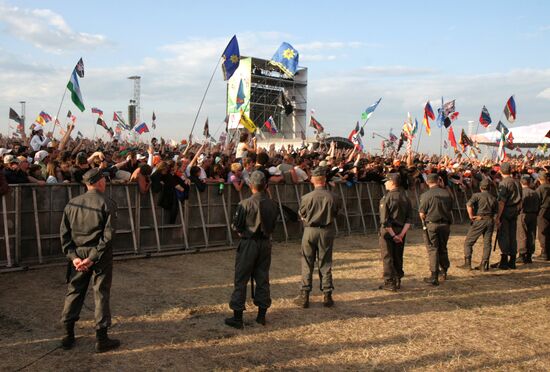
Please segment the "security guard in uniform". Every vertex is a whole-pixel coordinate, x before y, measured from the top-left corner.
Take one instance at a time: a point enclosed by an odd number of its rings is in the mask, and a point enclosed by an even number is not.
[[[268,198],[265,192],[267,185],[267,180],[264,173],[260,171],[255,171],[250,175],[249,184],[252,192],[252,196],[240,202],[231,225],[241,238],[236,253],[235,267],[234,288],[229,304],[234,313],[233,317],[225,319],[225,324],[238,329],[243,329],[243,312],[245,308],[247,284],[250,279],[256,283],[256,290],[253,294],[254,304],[258,306],[257,323],[265,325],[266,321],[266,313],[271,304],[269,277],[269,272],[271,261],[271,236],[279,213],[275,202]]]
[[[388,192],[381,200],[380,205],[380,233],[379,240],[381,256],[383,264],[383,270],[384,284],[379,288],[391,291],[394,291],[401,288],[401,280],[404,275],[403,266],[403,256],[406,233],[410,227],[412,208],[410,200],[400,188],[399,180],[401,176],[397,173],[388,174],[385,183],[385,187]]]
[[[107,329],[111,325],[110,296],[113,264],[112,255],[112,243],[115,233],[117,207],[114,201],[104,195],[106,187],[106,181],[101,171],[96,167],[83,174],[83,181],[86,185],[88,192],[70,200],[64,209],[60,229],[61,243],[63,251],[74,266],[75,272],[69,283],[61,319],[66,333],[62,341],[62,348],[69,349],[75,344],[74,325],[78,318],[84,302],[90,279],[93,278],[93,285],[95,305],[96,339],[95,352],[103,352],[117,348],[120,344],[119,340],[110,339],[107,334]]]
[[[517,236],[519,259],[525,264],[532,263],[532,256],[535,251],[535,246],[537,223],[537,218],[540,208],[540,198],[536,191],[531,188],[532,177],[528,174],[522,176],[521,180],[522,192],[522,200],[517,225]]]
[[[312,275],[315,262],[317,256],[321,287],[324,294],[323,306],[328,307],[333,306],[332,292],[333,288],[332,273],[332,251],[335,234],[334,221],[340,209],[340,200],[335,194],[326,189],[326,167],[317,167],[312,172],[311,181],[315,189],[302,197],[299,209],[299,214],[303,222],[304,230],[301,249],[302,253],[301,265],[302,279],[300,296],[294,300],[298,306],[305,308],[309,307],[309,294],[312,289]]]
[[[452,199],[450,193],[441,187],[439,175],[432,173],[427,176],[427,184],[429,189],[421,195],[419,207],[419,212],[420,218],[426,226],[426,240],[431,276],[423,279],[426,282],[435,286],[439,285],[439,273],[442,277],[442,280],[446,280],[450,262],[448,256],[447,244],[450,233],[450,225],[452,221]]]
[[[495,219],[498,209],[498,204],[496,199],[489,191],[490,183],[487,179],[483,179],[479,185],[481,192],[473,194],[467,203],[467,210],[471,223],[464,244],[464,252],[465,260],[464,265],[458,267],[463,269],[472,270],[471,262],[473,247],[479,237],[483,235],[484,246],[481,264],[478,268],[482,271],[488,271],[492,244],[492,234],[494,229]]]
[[[535,258],[545,261],[550,260],[550,173],[542,171],[543,172],[539,172],[539,177],[540,185],[536,191],[539,196],[541,203],[541,207],[537,218],[538,232],[538,239],[541,246],[541,254]]]
[[[500,171],[503,178],[498,187],[498,195],[497,199],[499,203],[499,208],[497,218],[497,223],[498,227],[497,238],[501,253],[501,259],[498,264],[494,264],[490,267],[497,267],[502,270],[512,269],[516,269],[517,239],[517,219],[522,197],[522,190],[518,182],[511,177],[511,165],[506,162],[501,164]]]

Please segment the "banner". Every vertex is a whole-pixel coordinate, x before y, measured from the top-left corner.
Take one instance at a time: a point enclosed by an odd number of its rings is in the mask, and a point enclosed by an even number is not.
[[[229,129],[235,129],[239,127],[240,115],[241,108],[248,117],[250,114],[251,78],[251,58],[241,58],[239,66],[232,76],[228,81],[227,88],[227,113],[229,117],[228,126]],[[245,102],[237,102],[237,96]],[[239,93],[239,87],[242,86],[240,94]]]

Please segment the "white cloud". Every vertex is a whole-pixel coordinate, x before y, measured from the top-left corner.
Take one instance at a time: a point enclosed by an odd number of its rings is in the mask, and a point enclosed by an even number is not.
[[[420,68],[414,67],[402,66],[396,65],[398,66],[366,66],[362,67],[363,71],[369,74],[375,75],[392,76],[420,75],[429,74],[433,74],[437,72],[436,70],[428,68]]]
[[[541,98],[550,100],[550,88],[546,88],[538,94],[537,93],[537,98]]]
[[[54,53],[61,53],[65,51],[74,49],[91,48],[110,44],[104,35],[96,34],[73,31],[62,16],[48,9],[33,9],[21,8],[0,3],[0,22],[5,24],[5,30],[6,32],[39,48]]]

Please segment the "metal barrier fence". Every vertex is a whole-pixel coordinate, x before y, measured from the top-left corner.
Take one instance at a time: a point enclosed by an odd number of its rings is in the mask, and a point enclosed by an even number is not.
[[[191,252],[202,251],[222,246],[231,248],[238,238],[230,228],[231,219],[239,201],[249,196],[251,192],[246,188],[239,192],[228,185],[221,192],[218,185],[208,185],[203,193],[192,185],[187,202],[178,203],[178,215],[175,224],[167,223],[168,213],[157,205],[157,195],[151,192],[144,195],[140,194],[136,184],[110,184],[105,192],[118,204],[117,232],[113,245],[115,255]],[[60,247],[59,227],[64,207],[70,199],[84,192],[84,186],[78,184],[40,185],[11,185],[9,194],[2,196],[2,217],[0,221],[0,248],[0,267],[40,265],[65,260]],[[341,182],[332,189],[342,200],[343,209],[336,222],[337,235],[374,232],[378,229],[379,203],[385,191],[382,185],[375,183],[358,183],[350,185]],[[312,190],[311,183],[296,184],[270,184],[269,189],[272,199],[277,203],[282,214],[285,207],[297,211],[302,196]],[[300,239],[302,235],[302,226],[300,222],[294,222],[280,217],[273,236],[275,241],[284,241]],[[455,223],[463,223],[466,216],[465,205],[468,195],[453,189],[455,204],[453,214]],[[419,190],[410,190],[406,192],[413,204],[414,223],[419,224],[417,209],[419,198]]]

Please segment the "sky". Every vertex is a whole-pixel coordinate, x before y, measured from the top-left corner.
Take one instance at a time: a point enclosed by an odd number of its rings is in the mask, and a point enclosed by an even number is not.
[[[7,114],[0,122],[0,133],[11,133],[7,116],[10,106],[20,112],[20,101],[26,101],[27,124],[42,110],[55,116],[73,67],[81,56],[84,60],[86,76],[79,81],[87,111],[80,113],[67,97],[63,103],[60,116],[70,110],[77,115],[76,128],[86,135],[106,135],[89,110],[93,106],[102,109],[109,125],[113,110],[125,111],[133,94],[132,75],[141,75],[141,118],[150,125],[153,110],[158,118],[155,136],[178,140],[187,137],[214,67],[230,38],[236,33],[242,55],[269,59],[284,40],[300,52],[300,65],[308,68],[308,111],[314,108],[316,117],[331,135],[347,136],[365,108],[382,96],[382,101],[366,126],[367,149],[380,148],[380,138],[372,139],[373,132],[387,137],[391,128],[398,135],[408,112],[421,122],[424,104],[429,100],[436,111],[442,96],[447,101],[455,98],[459,118],[453,125],[456,136],[471,120],[477,124],[482,106],[486,105],[494,121],[503,120],[502,111],[507,99],[515,94],[518,119],[510,128],[550,120],[550,1],[463,1],[452,3],[437,1],[340,1],[281,1],[268,3],[243,1],[237,3],[217,1],[98,1],[88,2],[54,1],[0,1],[0,111]],[[201,136],[203,123],[208,116],[212,133],[221,126],[225,115],[225,83],[220,69],[216,72],[197,122],[195,136]],[[432,136],[422,135],[420,150],[438,152],[441,131],[432,124]]]

